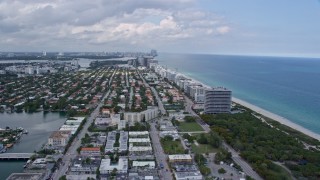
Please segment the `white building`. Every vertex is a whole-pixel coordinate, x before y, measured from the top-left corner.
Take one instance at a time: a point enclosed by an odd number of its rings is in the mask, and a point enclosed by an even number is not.
[[[140,168],[153,169],[155,168],[155,161],[133,161],[132,167],[136,168]]]
[[[79,125],[62,125],[59,130],[62,131],[71,131],[71,134],[75,134],[75,133],[79,127]]]
[[[83,121],[85,118],[86,117],[71,117],[64,123],[67,125],[80,125]]]
[[[118,124],[118,130],[122,130],[122,129],[126,128],[126,122],[128,121],[124,120],[120,120]]]
[[[175,140],[179,139],[180,137],[177,130],[174,130],[170,131],[160,131],[159,136],[162,138],[166,136],[170,136]]]
[[[140,112],[125,112],[124,115],[124,120],[125,120],[131,125],[135,124],[133,123],[144,121],[142,120],[149,121],[157,117],[158,117],[159,111],[158,107],[154,106],[149,106],[148,105],[147,110]]]
[[[119,159],[118,163],[114,164],[112,164],[110,158],[104,159],[101,160],[100,169],[99,167],[100,174],[107,174],[111,173],[114,169],[117,169],[117,173],[127,173],[128,171],[128,159],[125,157],[119,157]]]
[[[128,125],[133,125],[137,122],[141,122],[143,119],[143,114],[138,112],[125,112],[124,115],[124,120],[125,120],[130,124]]]
[[[94,122],[96,126],[97,125],[107,125],[111,123],[111,118],[99,117],[97,117]]]
[[[111,153],[119,150],[121,152],[127,151],[128,149],[128,132],[124,131],[120,131],[120,136],[118,142],[119,142],[119,146],[118,147],[114,147],[114,145],[116,141],[117,132],[116,131],[112,131],[108,133],[107,140],[105,148],[105,153]]]
[[[176,180],[202,180],[203,178],[202,173],[201,175],[200,171],[196,171],[198,172],[176,172],[174,173],[175,177]]]
[[[147,131],[130,131],[129,134],[129,152],[137,153],[143,152],[141,153],[148,152],[152,152],[151,139],[150,141],[149,132]]]
[[[157,117],[158,117],[159,111],[158,107],[154,106],[149,106],[146,108],[148,109],[142,112],[144,116],[146,121],[149,121]]]

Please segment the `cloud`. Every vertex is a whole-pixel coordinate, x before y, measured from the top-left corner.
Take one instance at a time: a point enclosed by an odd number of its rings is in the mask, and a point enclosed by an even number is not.
[[[171,49],[174,47],[182,46],[187,42],[191,43],[195,41],[210,40],[215,41],[216,36],[224,35],[230,32],[231,27],[221,16],[192,7],[197,3],[196,0],[142,0],[138,1],[126,0],[108,0],[110,1],[100,0],[91,1],[83,0],[12,0],[4,0],[0,2],[0,48],[4,50],[18,51],[22,50],[73,51],[116,50],[129,50],[134,47],[136,49],[143,49],[158,48],[161,50]]]
[[[230,32],[230,30],[231,28],[227,26],[222,26],[217,28],[217,32],[220,34],[225,34],[229,32]]]

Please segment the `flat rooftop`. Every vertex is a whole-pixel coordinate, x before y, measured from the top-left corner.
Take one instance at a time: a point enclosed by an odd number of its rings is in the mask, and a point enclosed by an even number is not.
[[[5,180],[41,180],[42,178],[42,173],[13,173]]]

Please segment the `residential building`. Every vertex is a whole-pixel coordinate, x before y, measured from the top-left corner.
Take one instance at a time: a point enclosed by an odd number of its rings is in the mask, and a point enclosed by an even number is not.
[[[128,125],[133,125],[137,122],[141,122],[143,119],[143,114],[138,112],[125,112],[124,115],[124,120],[125,120],[130,124]]]
[[[99,158],[95,158],[83,157],[79,156],[74,159],[73,159],[71,163],[70,170],[72,172],[84,173],[89,174],[95,174],[100,164],[100,160]]]
[[[107,125],[111,123],[111,118],[103,117],[97,117],[94,122],[96,126],[97,125]]]
[[[98,147],[84,147],[82,148],[81,149],[80,154],[84,156],[99,156],[101,155],[100,150],[100,148]]]
[[[112,153],[116,151],[122,152],[126,152],[128,149],[128,132],[124,131],[116,132],[118,131],[112,131],[108,133],[108,135],[107,140],[105,148],[105,153]],[[116,141],[117,132],[118,133],[120,133],[120,136],[118,142],[119,142],[119,146],[115,147],[114,145]]]
[[[128,149],[128,137],[129,139],[128,134],[128,132],[126,131],[120,131],[119,146],[119,148],[118,148],[120,152],[126,152]]]
[[[192,162],[192,158],[190,154],[175,154],[173,155],[168,155],[169,163],[190,163]]]
[[[61,131],[54,131],[50,136],[48,140],[48,144],[52,146],[66,146],[68,142],[70,137],[71,137],[71,131],[65,131],[59,130]]]
[[[62,125],[59,130],[62,131],[71,131],[71,134],[75,134],[75,133],[79,127],[79,125]]]
[[[114,164],[110,162],[112,161],[111,160],[108,155],[106,159],[102,159],[99,170],[100,172],[100,174],[109,174],[115,169],[117,169],[117,173],[121,174],[122,173],[127,173],[128,171],[128,161],[127,157],[121,157],[120,155],[118,162]]]
[[[44,178],[43,176],[45,175],[42,173],[13,173],[5,180],[17,180],[21,179],[36,180],[40,180]]]
[[[176,172],[174,173],[175,177],[176,180],[202,180],[203,178],[202,173],[201,175],[200,171],[196,171],[198,172]]]
[[[108,132],[107,140],[106,142],[105,149],[105,153],[110,153],[114,152],[114,150],[113,146],[116,140],[116,131],[110,131],[112,132]]]
[[[122,130],[122,129],[126,128],[126,120],[120,120],[118,124],[118,130]]]
[[[144,115],[145,121],[149,121],[157,117],[158,117],[159,111],[158,107],[154,106],[149,106],[148,105],[147,110],[143,111],[142,114]]]
[[[67,125],[80,125],[85,118],[86,117],[71,117],[64,123]]]
[[[140,112],[125,112],[124,115],[124,120],[125,120],[130,124],[128,125],[133,125],[134,123],[144,121],[142,120],[148,121],[157,117],[158,117],[159,111],[158,107],[154,106],[149,106],[148,105],[147,110]]]
[[[162,139],[163,138],[166,136],[170,136],[175,140],[179,139],[180,137],[180,135],[179,135],[177,130],[173,130],[171,131],[160,131],[159,135]]]
[[[155,167],[155,161],[133,161],[132,166],[134,168],[139,168],[154,169]]]
[[[205,93],[204,113],[207,114],[227,113],[230,113],[231,111],[231,99],[232,95],[232,91],[222,87],[218,87],[216,88],[211,88],[206,90]]]

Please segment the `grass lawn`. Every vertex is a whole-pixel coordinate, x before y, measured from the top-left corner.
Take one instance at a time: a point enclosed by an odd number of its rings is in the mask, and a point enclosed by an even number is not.
[[[165,141],[161,140],[161,143],[165,153],[168,154],[184,154],[184,149],[180,141]]]
[[[194,122],[180,122],[179,129],[180,132],[185,132],[200,131],[204,131],[200,125],[198,123]]]
[[[218,152],[218,149],[214,148],[210,145],[206,144],[199,144],[198,146],[193,143],[191,146],[193,152],[195,153],[204,154],[208,152],[209,153],[213,153]]]

